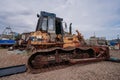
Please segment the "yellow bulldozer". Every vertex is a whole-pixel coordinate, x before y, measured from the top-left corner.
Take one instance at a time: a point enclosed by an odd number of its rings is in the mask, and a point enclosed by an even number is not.
[[[90,46],[86,44],[84,39],[81,33],[77,30],[76,29],[77,34],[72,34],[72,24],[70,24],[68,33],[67,31],[66,33],[64,26],[63,28],[63,19],[58,17],[56,17],[56,14],[42,11],[40,15],[37,15],[38,19],[37,28],[36,26],[36,31],[32,32],[29,34],[29,38],[27,41],[27,47],[28,47],[32,46],[31,51],[32,49],[32,53],[30,56],[28,60],[28,66],[31,71],[39,70],[49,68],[49,67],[64,64],[72,64],[88,62],[92,62],[104,60],[108,59],[110,57],[109,54],[109,48],[106,46]]]

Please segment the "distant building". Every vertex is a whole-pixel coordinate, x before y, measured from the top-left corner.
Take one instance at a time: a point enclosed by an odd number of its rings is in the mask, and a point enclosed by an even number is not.
[[[95,45],[107,45],[108,43],[105,37],[99,37],[91,36],[93,37],[89,37],[91,38],[87,40],[86,41],[87,44],[92,46]]]

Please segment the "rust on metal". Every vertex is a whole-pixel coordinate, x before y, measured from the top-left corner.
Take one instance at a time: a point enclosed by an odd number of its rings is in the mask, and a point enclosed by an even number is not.
[[[72,34],[72,30],[70,30],[70,32],[65,31],[62,22],[63,24],[63,19],[55,16],[57,15],[53,13],[43,12],[41,12],[40,16],[38,16],[38,21],[36,29],[36,31],[28,33],[25,38],[24,38],[19,46],[20,49],[20,45],[22,49],[24,49],[22,48],[33,51],[28,60],[28,65],[29,69],[33,71],[47,69],[45,68],[54,67],[60,65],[67,65],[75,63],[82,63],[100,61],[105,60],[109,58],[110,57],[109,52],[109,48],[106,46],[99,46],[101,45],[93,46],[87,45],[84,39],[84,38],[81,33],[77,30],[76,29],[77,34]],[[72,29],[72,27],[70,24],[70,29]]]

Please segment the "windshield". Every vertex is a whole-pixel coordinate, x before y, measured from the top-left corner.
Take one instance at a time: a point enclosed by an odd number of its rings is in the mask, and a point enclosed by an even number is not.
[[[47,28],[47,18],[43,18],[42,29],[43,30],[45,30],[46,32]]]
[[[55,30],[54,25],[54,18],[49,18],[48,23],[48,27],[49,25],[48,30],[50,31],[54,31]]]

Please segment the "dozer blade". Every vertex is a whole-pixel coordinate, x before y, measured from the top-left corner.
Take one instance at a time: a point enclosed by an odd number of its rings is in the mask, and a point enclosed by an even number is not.
[[[26,72],[27,68],[26,68],[25,64],[21,65],[11,66],[10,67],[0,68],[0,77],[8,76],[11,75],[21,73]]]

